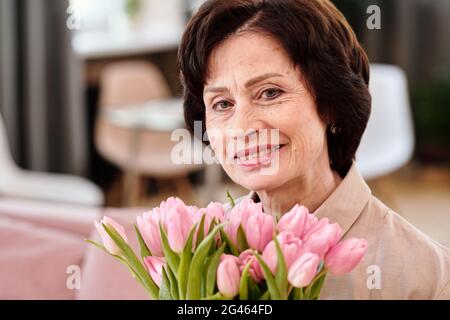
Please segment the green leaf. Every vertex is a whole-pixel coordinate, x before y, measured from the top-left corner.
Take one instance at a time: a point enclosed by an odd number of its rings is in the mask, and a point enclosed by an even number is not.
[[[220,292],[217,292],[216,294],[209,296],[206,297],[201,299],[202,300],[228,300],[222,296]]]
[[[184,300],[185,298],[187,286],[188,278],[189,267],[191,262],[192,256],[192,247],[193,237],[195,233],[197,225],[194,225],[190,232],[188,237],[184,248],[182,252],[177,274],[178,283],[180,300]]]
[[[222,226],[223,225],[217,225],[213,230],[213,231],[204,238],[194,253],[189,271],[189,279],[187,289],[187,299],[192,299],[196,300],[201,298],[201,281],[200,279],[202,275],[205,260],[212,244],[214,243],[216,235]]]
[[[324,270],[317,275],[316,276],[309,288],[308,292],[307,299],[315,300],[319,299],[320,293],[326,278],[327,274],[328,273]]]
[[[225,231],[224,231],[221,227],[220,232],[221,237],[228,246],[228,247],[233,255],[238,256],[239,256],[239,252],[237,248],[228,236]]]
[[[303,288],[298,288],[294,287],[292,293],[293,291],[293,300],[305,300],[304,292]]]
[[[140,248],[140,250],[141,258],[143,259],[148,256],[152,256],[151,252],[147,246],[137,226],[135,224],[134,227],[136,231],[137,236]]]
[[[209,234],[214,228],[218,223],[216,218],[213,218],[213,219],[209,227],[207,234]],[[218,248],[214,245],[212,246],[211,246],[209,251],[208,256],[212,256],[217,249]],[[216,237],[217,239],[217,236]]]
[[[238,249],[240,252],[244,251],[249,248],[249,245],[248,245],[245,233],[243,230],[242,225],[239,225],[237,233],[237,245]]]
[[[249,295],[248,294],[248,275],[249,275],[248,271],[252,262],[253,261],[249,261],[244,268],[242,272],[239,288],[239,300],[248,300]]]
[[[103,251],[107,254],[115,258],[125,265],[130,271],[132,274],[133,278],[140,282],[142,281],[137,277],[135,270],[133,270],[126,260],[122,257],[117,255],[112,254],[101,244],[96,242],[89,239],[85,239],[86,242],[92,244]]]
[[[256,300],[260,298],[262,294],[260,288],[253,278],[250,276],[249,275],[248,280],[249,300]]]
[[[224,251],[226,245],[224,242],[222,245],[211,257],[209,264],[207,268],[206,279],[206,295],[209,296],[213,294],[215,288],[217,271],[218,264],[220,263],[220,259]]]
[[[198,235],[197,233],[196,247],[198,246],[203,239],[204,237],[204,225],[205,221],[206,213],[204,213],[200,221]]]
[[[270,298],[270,293],[268,289],[259,299],[260,300],[269,300]]]
[[[158,286],[154,282],[141,262],[135,254],[133,250],[126,242],[117,231],[113,228],[109,228],[106,224],[102,224],[104,229],[119,248],[123,256],[127,263],[130,267],[135,273],[141,283],[153,299],[157,299],[159,291]]]
[[[257,259],[260,265],[263,272],[264,277],[266,280],[266,282],[270,295],[273,300],[280,300],[281,298],[277,285],[269,268],[257,252],[255,252],[255,256]]]
[[[111,255],[104,246],[104,245],[101,244],[89,239],[84,239],[84,241],[93,245],[107,253]]]
[[[168,276],[164,267],[162,270],[162,280],[160,289],[159,294],[159,299],[162,300],[173,300],[173,299],[170,292],[170,284]]]
[[[235,202],[228,189],[226,192],[226,196],[230,204],[231,208],[235,207]]]
[[[178,254],[173,251],[170,246],[167,237],[167,235],[161,224],[160,225],[161,242],[164,255],[169,266],[171,268],[174,275],[177,275],[180,261]]]
[[[167,267],[166,269],[166,273],[167,273],[170,285],[170,292],[173,299],[177,300],[181,299],[179,298],[178,287],[178,282],[170,267]]]
[[[287,275],[287,266],[285,261],[284,256],[277,238],[274,235],[274,242],[276,247],[277,255],[277,268],[276,272],[275,281],[278,287],[281,297],[283,300],[287,299],[287,290],[288,286]]]

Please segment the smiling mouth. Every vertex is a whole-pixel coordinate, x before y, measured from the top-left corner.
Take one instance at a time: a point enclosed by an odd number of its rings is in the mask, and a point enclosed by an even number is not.
[[[284,144],[277,144],[279,145],[267,146],[259,146],[247,149],[237,152],[235,156],[234,155],[234,159],[239,161],[240,162],[255,162],[259,159],[267,158],[272,153],[276,152],[286,145]]]

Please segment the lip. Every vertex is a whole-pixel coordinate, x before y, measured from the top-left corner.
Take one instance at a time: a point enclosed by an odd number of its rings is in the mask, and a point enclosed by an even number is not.
[[[285,145],[283,144],[277,144],[275,145],[269,144],[265,145],[259,145],[246,148],[240,150],[234,155],[233,159],[239,159],[240,157],[247,156],[251,154],[260,152],[261,151],[265,151],[272,148],[272,147],[280,145],[281,147]]]
[[[261,157],[257,157],[252,159],[246,160],[241,160],[239,157],[235,158],[235,162],[242,170],[247,171],[251,171],[259,168],[265,165],[267,165],[271,163],[273,158],[277,156],[279,157],[281,152],[286,149],[285,148],[286,144],[280,144],[280,148],[265,155]],[[255,149],[253,149],[249,148],[248,151],[255,151]],[[245,153],[241,153],[242,155],[240,156],[244,156],[244,154]],[[247,150],[247,149],[243,150],[241,151],[243,152]],[[264,150],[265,149],[260,149],[260,151]],[[245,155],[251,154],[249,153]]]

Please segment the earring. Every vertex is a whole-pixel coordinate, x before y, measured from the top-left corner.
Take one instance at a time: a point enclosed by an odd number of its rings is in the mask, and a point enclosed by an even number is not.
[[[330,128],[331,133],[334,135],[335,135],[340,131],[338,127],[335,127],[337,126],[333,123]]]

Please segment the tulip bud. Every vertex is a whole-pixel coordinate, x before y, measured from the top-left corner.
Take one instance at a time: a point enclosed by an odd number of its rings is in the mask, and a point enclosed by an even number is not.
[[[314,278],[317,272],[318,267],[320,262],[319,256],[315,254],[310,252],[306,252],[299,257],[290,267],[288,273],[288,280],[291,285],[298,288],[302,288],[308,286]]]
[[[126,243],[128,242],[127,235],[126,237],[125,229],[119,224],[109,217],[105,215],[99,224],[96,220],[94,223],[96,228],[99,233],[103,243],[105,247],[108,252],[114,255],[120,255],[121,251],[114,241],[109,235],[103,227],[103,223],[107,226],[116,230]]]
[[[320,220],[318,224],[309,232],[307,234],[304,238],[303,250],[306,251],[312,252],[318,255],[320,259],[323,259],[327,252],[338,242],[342,235],[342,230],[337,223],[331,224],[329,223],[327,218],[325,218]]]
[[[225,212],[223,204],[216,202],[210,202],[206,208],[206,213],[204,225],[204,232],[205,236],[207,234],[214,219],[216,219],[218,223],[221,223],[224,219],[224,212]]]
[[[144,263],[151,277],[157,286],[160,287],[162,282],[162,279],[163,267],[165,267],[165,259],[161,257],[157,257],[149,256],[144,258]]]
[[[267,244],[271,241],[274,231],[274,226],[275,226],[273,217],[271,215],[263,213],[256,213],[250,215],[247,220],[243,227],[246,237],[248,245],[252,248],[262,252]]]
[[[312,214],[310,214],[307,208],[303,206],[297,204],[287,213],[282,216],[278,223],[277,227],[280,232],[285,231],[289,231],[293,233],[295,237],[302,239],[306,232],[317,223],[318,219]]]
[[[367,248],[367,242],[363,239],[351,238],[340,242],[333,247],[331,249],[325,258],[325,266],[332,274],[337,275],[342,275],[351,272],[360,262],[364,256]]]
[[[250,266],[248,270],[248,272],[253,279],[254,280],[258,283],[265,279],[260,265],[257,259],[254,254],[253,250],[249,249],[248,249],[244,251],[239,255],[240,265],[240,272],[242,273],[246,265],[250,262]]]
[[[240,279],[240,275],[239,260],[236,256],[228,255],[222,255],[220,263],[217,270],[217,284],[219,291],[224,297],[231,298],[235,297],[239,291]]]
[[[302,241],[296,237],[295,237],[293,233],[288,231],[284,231],[277,235],[277,238],[288,269],[292,263],[299,257],[302,251]],[[274,275],[275,274],[278,262],[278,259],[275,241],[271,241],[264,249],[262,257],[265,262],[268,266]]]
[[[161,257],[164,255],[162,248],[159,222],[160,224],[160,219],[159,210],[153,209],[152,211],[144,213],[142,216],[137,216],[137,226],[140,233],[145,243],[153,256]]]
[[[166,203],[164,207],[165,215],[164,219],[167,230],[167,235],[169,244],[172,250],[177,253],[181,253],[185,246],[185,243],[193,226],[193,220],[188,210],[183,202],[179,198],[174,198],[176,199]]]
[[[223,227],[225,232],[233,243],[237,246],[237,236],[238,230],[240,225],[245,226],[248,219],[251,215],[259,213],[263,213],[261,203],[256,203],[251,199],[245,199],[237,203],[226,215],[227,224]]]

